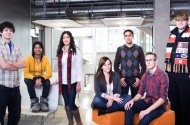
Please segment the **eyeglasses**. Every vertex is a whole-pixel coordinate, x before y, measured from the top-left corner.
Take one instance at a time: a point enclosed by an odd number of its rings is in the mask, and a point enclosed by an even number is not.
[[[145,59],[145,62],[152,62],[156,60],[157,59]]]
[[[176,22],[184,22],[188,20],[181,19],[180,20],[176,20]]]

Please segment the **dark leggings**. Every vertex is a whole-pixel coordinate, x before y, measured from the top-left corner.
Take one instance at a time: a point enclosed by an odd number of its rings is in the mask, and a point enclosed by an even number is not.
[[[74,111],[78,108],[77,107],[75,103],[76,93],[76,84],[78,83],[75,83],[71,84],[71,91],[68,91],[68,86],[63,84],[62,85],[62,94],[64,99],[65,105],[66,106],[67,106],[73,111]]]

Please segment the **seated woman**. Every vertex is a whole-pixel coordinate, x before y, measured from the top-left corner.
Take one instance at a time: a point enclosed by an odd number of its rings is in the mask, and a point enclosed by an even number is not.
[[[48,104],[48,100],[47,98],[49,94],[50,86],[50,79],[52,75],[52,71],[49,60],[48,59],[45,55],[44,57],[44,48],[41,42],[39,41],[33,43],[32,52],[32,54],[26,58],[26,67],[24,70],[24,82],[26,83],[28,91],[31,101],[31,111],[34,112],[39,112],[40,110],[43,112],[48,112],[49,110]],[[39,86],[43,86],[42,96],[40,98],[40,104],[39,102],[39,98],[36,96],[35,87],[41,87]]]
[[[127,95],[120,95],[121,91],[120,80],[119,74],[115,72],[112,71],[112,64],[111,60],[107,57],[102,57],[99,62],[99,64],[97,72],[95,75],[94,85],[95,93],[96,94],[92,102],[92,108],[96,108],[99,109],[98,114],[99,115],[106,114],[104,113],[109,113],[120,110],[124,110],[124,106],[126,102],[128,102],[131,98],[131,96]]]

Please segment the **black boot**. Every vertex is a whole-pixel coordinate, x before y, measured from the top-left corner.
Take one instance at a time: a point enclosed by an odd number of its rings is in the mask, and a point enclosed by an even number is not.
[[[48,99],[47,98],[43,98],[41,95],[40,100],[40,110],[43,112],[48,112],[49,110]]]
[[[31,100],[31,108],[30,108],[32,112],[39,112],[40,110],[39,98],[37,97],[32,99]]]

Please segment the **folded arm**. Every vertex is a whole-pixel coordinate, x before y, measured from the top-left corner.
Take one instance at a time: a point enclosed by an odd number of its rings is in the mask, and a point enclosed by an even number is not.
[[[12,63],[8,61],[4,61],[6,60],[2,57],[0,57],[0,68],[2,69],[12,71],[20,69],[19,68],[11,64]]]
[[[19,57],[17,61],[15,62],[9,62],[10,64],[18,68],[19,69],[27,67],[26,66],[25,60],[20,57]]]

